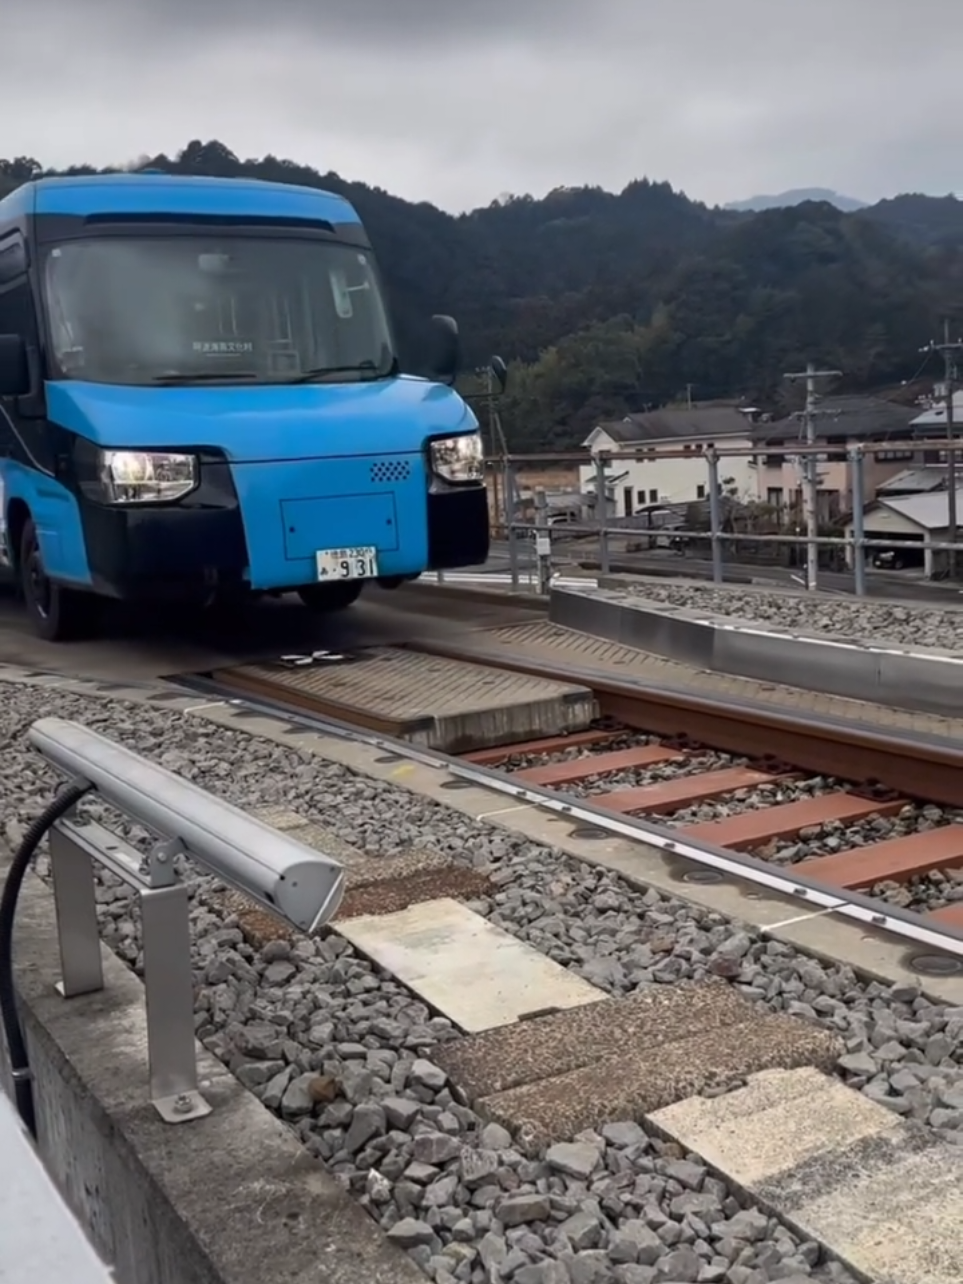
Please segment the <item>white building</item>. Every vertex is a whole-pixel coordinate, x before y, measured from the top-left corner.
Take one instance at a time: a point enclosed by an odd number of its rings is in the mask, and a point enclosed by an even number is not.
[[[730,404],[711,404],[652,411],[597,425],[582,444],[595,456],[631,451],[633,459],[612,459],[606,469],[609,516],[627,517],[659,506],[695,503],[708,498],[709,477],[705,451],[713,446],[724,455],[719,461],[719,478],[723,493],[735,499],[755,499],[756,491],[755,469],[750,453],[725,458],[725,450],[742,449],[748,452],[753,447],[751,415]],[[596,467],[588,463],[580,467],[580,486],[586,494],[595,494]],[[669,459],[659,453],[669,450],[682,453]]]
[[[912,420],[912,425],[918,436],[931,435],[934,440],[946,434],[946,415],[945,384],[942,388],[943,399],[935,401]],[[955,392],[953,398],[953,411],[954,423],[957,433],[963,432],[963,390]]]
[[[895,555],[897,567],[923,567],[926,578],[932,578],[935,571],[947,565],[946,551],[936,551],[924,546],[925,541],[944,542],[948,540],[949,516],[949,493],[945,490],[894,497],[879,497],[863,511],[864,538],[875,540],[886,540]],[[963,488],[956,491],[956,506],[959,524],[957,541],[963,528]],[[866,560],[870,565],[883,548],[866,549]],[[845,527],[847,539],[853,537],[853,524],[851,520]],[[847,563],[852,565],[852,548],[846,548]]]

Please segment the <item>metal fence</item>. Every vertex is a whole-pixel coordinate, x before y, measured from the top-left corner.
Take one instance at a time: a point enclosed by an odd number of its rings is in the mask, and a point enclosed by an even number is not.
[[[942,495],[948,521],[916,536],[896,531],[876,537],[866,532],[867,504],[887,499],[886,482],[902,472],[938,471],[925,457],[963,451],[963,442],[921,440],[851,444],[848,448],[800,445],[695,449],[659,449],[502,456],[488,461],[489,483],[494,499],[493,536],[507,542],[508,569],[514,587],[525,581],[546,592],[554,574],[579,565],[608,574],[616,561],[627,557],[629,569],[647,570],[646,555],[659,551],[704,558],[711,566],[711,581],[722,583],[728,567],[797,566],[806,588],[817,589],[820,569],[852,573],[855,594],[866,595],[868,577],[880,553],[917,562],[926,579],[954,577],[962,546],[942,477],[942,489],[889,495],[904,500],[912,493]],[[674,496],[621,516],[610,511],[609,495],[626,475],[612,477],[613,466],[681,459],[704,469],[704,482],[691,486],[694,493]],[[799,470],[794,502],[773,507],[765,495],[763,471],[775,457]],[[733,494],[725,484],[733,459],[757,470],[756,490]],[[819,465],[827,462],[843,468],[843,488],[820,491]],[[838,494],[838,509],[820,521],[821,497]],[[567,469],[555,490],[544,481],[552,469]],[[539,475],[542,484],[526,486],[526,475]],[[572,488],[574,469],[579,469],[579,489]]]

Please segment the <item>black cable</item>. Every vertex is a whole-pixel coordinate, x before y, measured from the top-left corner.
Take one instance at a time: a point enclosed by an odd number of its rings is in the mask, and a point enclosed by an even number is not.
[[[17,904],[20,891],[32,857],[47,831],[93,788],[88,782],[75,782],[65,787],[28,827],[10,866],[0,897],[0,1018],[6,1040],[12,1076],[15,1103],[22,1120],[32,1137],[36,1138],[36,1121],[27,1048],[18,1013],[13,965],[13,934]]]

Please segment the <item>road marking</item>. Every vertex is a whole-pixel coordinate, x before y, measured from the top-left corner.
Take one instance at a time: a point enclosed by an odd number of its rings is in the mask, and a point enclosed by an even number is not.
[[[212,709],[225,707],[229,705],[237,705],[240,701],[235,701],[215,700],[195,705],[186,706],[180,711],[187,714],[203,712]]]
[[[760,926],[759,931],[768,932],[774,931],[803,922],[822,917],[830,916],[838,912],[838,905],[834,905],[811,911],[773,923]]]
[[[532,1012],[573,1007],[606,999],[606,994],[453,899],[445,898],[419,903],[397,913],[363,916],[334,924],[336,932],[468,1033],[510,1024]]]
[[[512,806],[483,812],[478,814],[474,819],[483,820],[495,816],[505,815],[511,813],[538,808],[538,804],[525,803],[523,804],[516,804]]]

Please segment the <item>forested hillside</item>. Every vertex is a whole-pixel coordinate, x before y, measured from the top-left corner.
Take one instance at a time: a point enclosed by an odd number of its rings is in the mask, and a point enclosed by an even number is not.
[[[515,366],[503,415],[514,446],[531,449],[574,444],[595,421],[677,398],[689,384],[699,400],[736,394],[771,402],[783,372],[813,359],[845,370],[847,386],[855,390],[909,378],[919,366],[918,348],[933,335],[942,315],[963,305],[963,202],[908,194],[850,214],[814,202],[755,214],[709,208],[660,183],[640,180],[616,195],[594,188],[561,189],[542,199],[518,197],[458,216],[276,157],[242,161],[220,142],[194,142],[173,159],[162,155],[144,163],[173,172],[259,178],[324,187],[342,193],[354,203],[370,231],[386,279],[405,364],[416,369],[426,358],[418,342],[424,319],[438,310],[457,316],[471,364],[496,351]],[[46,171],[31,157],[0,161],[0,193]],[[79,165],[69,173],[96,172]]]

